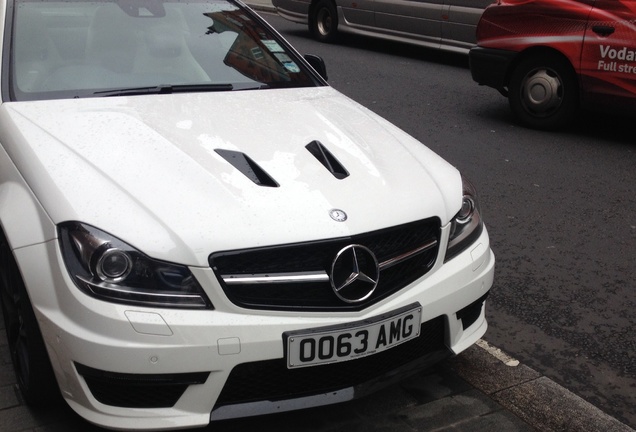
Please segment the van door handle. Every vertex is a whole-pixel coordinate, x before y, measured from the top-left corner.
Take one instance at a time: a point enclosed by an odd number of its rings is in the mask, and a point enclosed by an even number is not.
[[[592,27],[593,31],[601,36],[606,37],[614,33],[615,29],[614,27],[601,25],[596,25]]]

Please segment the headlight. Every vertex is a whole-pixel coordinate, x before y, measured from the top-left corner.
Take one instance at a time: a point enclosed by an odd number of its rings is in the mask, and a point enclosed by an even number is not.
[[[124,242],[94,227],[77,222],[67,222],[59,225],[59,239],[65,264],[76,285],[86,293],[97,298],[108,301],[154,307],[199,308],[212,308],[212,305],[188,267],[152,259]]]
[[[483,224],[480,213],[478,199],[476,189],[473,184],[463,178],[463,191],[462,206],[451,222],[451,230],[447,249],[445,259],[447,261],[458,255],[474,242],[480,236],[483,229]]]

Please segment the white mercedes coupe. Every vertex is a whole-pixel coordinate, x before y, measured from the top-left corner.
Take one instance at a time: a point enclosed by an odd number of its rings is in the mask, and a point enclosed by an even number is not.
[[[235,0],[1,0],[0,20],[3,24],[0,121],[0,281],[2,311],[13,364],[25,402],[36,406],[59,394],[81,417],[106,428],[125,430],[173,429],[201,426],[213,421],[347,401],[408,376],[472,345],[486,332],[485,301],[493,282],[494,259],[474,188],[456,169],[413,138],[327,85],[325,63],[315,55],[302,57],[259,16]]]

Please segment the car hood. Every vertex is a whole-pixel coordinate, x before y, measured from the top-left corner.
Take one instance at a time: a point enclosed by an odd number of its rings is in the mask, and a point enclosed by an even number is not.
[[[437,217],[445,224],[461,206],[461,180],[458,171],[413,138],[331,88],[323,88],[141,96],[4,103],[0,113],[4,145],[54,224],[75,219],[107,231],[155,258],[205,267],[210,252],[346,236],[430,217]],[[314,141],[320,142],[350,174],[339,180],[305,146]],[[223,157],[217,150],[230,150],[247,156],[255,163],[246,170],[237,169],[231,162],[242,158]],[[265,172],[277,185],[261,186],[250,179],[250,169]],[[343,223],[330,218],[330,209],[341,209],[349,216]]]

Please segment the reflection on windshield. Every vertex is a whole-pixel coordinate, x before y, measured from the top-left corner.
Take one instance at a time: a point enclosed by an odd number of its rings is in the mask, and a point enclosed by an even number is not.
[[[13,70],[11,86],[15,100],[83,96],[91,96],[101,91],[179,86],[204,91],[215,88],[209,85],[223,85],[215,89],[241,89],[312,86],[317,84],[297,58],[263,26],[242,9],[226,1],[165,2],[134,0],[114,2],[90,1],[24,1],[17,4],[13,26],[12,66]]]

